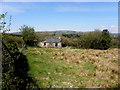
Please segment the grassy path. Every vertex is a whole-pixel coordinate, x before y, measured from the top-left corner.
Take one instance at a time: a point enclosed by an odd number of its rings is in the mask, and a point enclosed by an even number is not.
[[[27,53],[28,63],[29,63],[30,69],[29,73],[31,73],[33,77],[34,77],[37,79],[37,83],[40,87],[45,88],[88,88],[110,87],[116,87],[118,83],[118,59],[118,49],[103,50],[81,49],[62,48],[42,48],[32,47],[28,47]]]

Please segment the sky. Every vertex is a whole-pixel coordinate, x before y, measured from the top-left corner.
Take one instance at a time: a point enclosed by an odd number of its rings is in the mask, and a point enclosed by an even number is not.
[[[2,13],[8,12],[5,20],[7,21],[9,16],[12,16],[11,27],[11,31],[9,32],[17,32],[21,31],[18,29],[23,25],[27,25],[35,28],[35,31],[45,31],[64,30],[80,31],[84,32],[89,31],[93,31],[96,29],[101,29],[99,30],[107,29],[112,33],[117,33],[118,31],[118,2],[2,2]]]
[[[118,2],[120,0],[3,0],[1,1],[8,2]]]

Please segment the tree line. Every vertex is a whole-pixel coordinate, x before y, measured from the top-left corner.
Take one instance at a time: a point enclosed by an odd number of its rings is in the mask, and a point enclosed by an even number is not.
[[[71,37],[68,35],[63,35],[62,41],[64,45],[64,46],[68,46],[67,45],[79,48],[92,49],[98,49],[105,50],[111,47],[111,43],[112,37],[110,35],[108,30],[106,29],[102,31],[98,30],[96,30],[92,32],[85,33],[78,35],[75,36],[77,37],[73,36],[75,37],[71,36]]]
[[[20,28],[22,35],[24,42],[25,40],[26,45],[32,46],[37,45],[37,43],[42,41],[44,40],[46,36],[60,36],[61,38],[62,46],[65,47],[67,46],[79,48],[92,49],[98,49],[105,50],[109,48],[113,48],[117,47],[116,48],[120,47],[119,38],[120,37],[113,37],[111,36],[109,31],[107,30],[109,29],[104,29],[103,31],[99,30],[97,30],[89,32],[74,34],[59,34],[43,33],[39,34],[36,32],[35,31],[33,27],[29,27],[25,25],[24,25]]]

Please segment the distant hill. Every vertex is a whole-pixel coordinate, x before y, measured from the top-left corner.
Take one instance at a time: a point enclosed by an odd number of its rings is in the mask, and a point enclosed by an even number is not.
[[[59,34],[77,34],[86,33],[84,32],[77,31],[65,30],[61,30],[57,31],[38,31],[35,33],[46,33]],[[110,33],[111,36],[116,37],[120,36],[120,32],[119,34],[117,33]],[[8,33],[10,34],[19,35],[21,35],[21,32],[16,32],[12,33]]]
[[[46,33],[59,34],[78,34],[80,32],[75,31],[71,31],[63,30],[65,31],[62,30],[60,31],[48,31],[36,32],[39,33]]]
[[[79,34],[84,33],[88,33],[86,32],[75,31],[63,30],[65,31],[60,30],[62,31],[46,31],[36,32],[39,33],[46,33],[59,34],[78,34],[81,33]],[[114,37],[118,37],[118,34],[120,37],[120,32],[119,34],[117,33],[110,33],[110,35]]]

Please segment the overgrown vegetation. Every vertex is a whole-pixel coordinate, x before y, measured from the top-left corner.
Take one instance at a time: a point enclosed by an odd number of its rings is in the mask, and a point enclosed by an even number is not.
[[[0,28],[1,26],[0,30],[4,30],[3,31],[0,35],[1,35],[2,39],[0,40],[2,44],[2,90],[16,90],[14,89],[22,90],[31,89],[35,87],[36,89],[37,87],[37,86],[33,78],[28,75],[29,65],[28,67],[28,62],[26,57],[20,50],[21,47],[23,46],[24,42],[22,39],[23,38],[13,36],[11,35],[6,34],[5,32],[8,31],[7,28],[5,30],[4,24],[6,24],[5,22],[3,23],[4,22],[0,23]],[[3,13],[1,16],[0,14],[0,19],[5,18],[5,16]]]
[[[62,45],[63,47],[70,46],[78,48],[93,49],[98,49],[105,50],[111,47],[118,48],[120,45],[120,40],[116,39],[119,37],[111,37],[109,31],[107,30],[99,31],[101,30],[96,30],[92,32],[83,33],[79,34],[72,34],[74,35],[70,34],[65,34],[67,35],[63,34],[62,37]]]
[[[2,34],[4,39],[4,40],[10,43],[13,42],[15,42],[18,48],[22,48],[25,43],[21,36],[15,36],[8,34],[4,33]]]
[[[28,47],[26,55],[27,55],[28,61],[30,66],[30,70],[28,71],[32,74],[31,75],[37,79],[37,84],[43,88],[117,88],[118,86],[118,70],[119,72],[117,65],[118,67],[118,50],[117,48],[113,49],[103,50],[85,49],[71,49],[70,47],[58,48],[46,48],[32,47]]]

